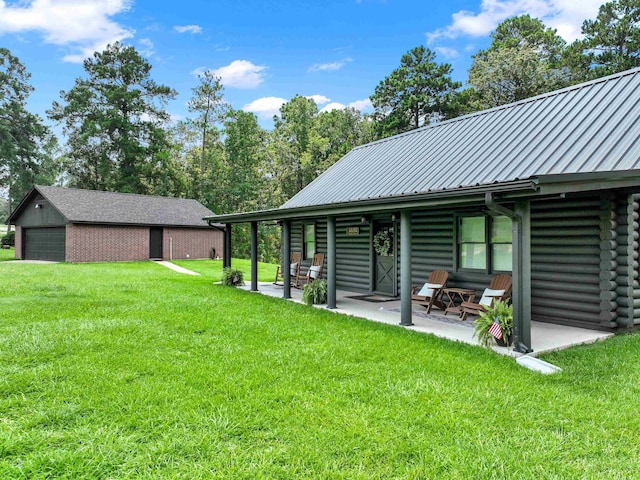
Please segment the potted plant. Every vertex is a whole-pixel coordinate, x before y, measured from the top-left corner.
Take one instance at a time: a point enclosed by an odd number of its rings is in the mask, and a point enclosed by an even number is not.
[[[391,232],[385,230],[381,230],[376,233],[373,238],[373,245],[375,252],[379,255],[383,256],[387,256],[391,255],[393,248],[393,236]]]
[[[485,307],[484,311],[480,314],[479,318],[474,321],[475,327],[475,334],[483,346],[490,348],[494,339],[499,346],[511,346],[513,337],[513,306],[506,301],[499,300],[494,302],[491,307]]]
[[[222,284],[229,286],[237,286],[244,285],[243,274],[244,273],[239,270],[228,267],[223,269],[222,278]]]
[[[302,298],[303,302],[308,305],[319,304],[323,304],[327,303],[327,283],[322,280],[314,280],[304,286]]]

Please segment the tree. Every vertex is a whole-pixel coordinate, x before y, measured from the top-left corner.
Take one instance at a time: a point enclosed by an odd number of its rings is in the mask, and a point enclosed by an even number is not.
[[[5,48],[0,48],[0,186],[9,189],[8,207],[10,211],[13,204],[24,196],[35,183],[51,184],[56,180],[59,170],[54,154],[57,143],[55,138],[43,123],[40,117],[27,111],[26,102],[33,89],[29,83],[30,75],[22,63]]]
[[[555,30],[546,27],[540,20],[525,15],[508,19],[501,23],[491,35],[493,40],[490,47],[474,55],[468,81],[479,98],[479,107],[488,108],[516,101],[560,88],[569,82],[568,70],[562,66],[562,56],[565,46],[564,40],[556,34]]]
[[[423,125],[448,117],[448,104],[455,90],[462,85],[458,82],[454,82],[450,77],[452,69],[450,64],[436,64],[435,59],[435,53],[421,45],[402,55],[400,67],[395,70],[377,85],[374,93],[370,98],[375,109],[376,118],[380,126],[380,136],[386,136],[417,128]]]
[[[226,204],[225,212],[242,211],[264,207],[264,199],[260,194],[264,187],[266,152],[266,132],[259,126],[256,116],[252,113],[237,110],[230,112],[229,118],[225,123],[225,131],[226,135],[224,143],[225,158],[225,190]]]
[[[254,114],[239,110],[230,112],[225,124],[223,183],[224,212],[230,212],[272,208],[277,206],[268,189],[267,132],[260,127]],[[278,227],[260,222],[258,226],[258,256],[261,261],[278,262],[280,239]],[[236,255],[250,257],[250,229],[248,224],[243,224],[233,228],[233,242]]]
[[[96,52],[93,57],[85,60],[83,66],[89,78],[77,78],[74,87],[67,92],[61,92],[62,103],[55,102],[48,114],[54,120],[62,124],[68,139],[68,166],[72,184],[84,188],[145,194],[154,192],[154,185],[166,183],[161,179],[155,178],[165,170],[157,166],[168,158],[169,144],[163,125],[169,120],[169,114],[163,109],[168,100],[175,98],[177,92],[166,86],[158,84],[150,78],[151,65],[132,47],[117,42],[107,46],[103,52]]]
[[[199,192],[198,199],[202,199],[204,194],[204,178],[207,167],[207,153],[210,142],[218,139],[219,135],[217,131],[211,131],[216,128],[216,124],[223,121],[229,109],[229,107],[223,98],[223,87],[218,77],[208,71],[198,77],[200,84],[196,87],[192,89],[193,95],[188,104],[189,112],[198,114],[197,118],[190,120],[194,128],[198,131],[201,138],[200,153],[200,173]]]
[[[371,122],[364,119],[358,110],[351,108],[337,109],[326,112],[321,112],[315,120],[311,145],[311,154],[314,171],[312,175],[317,176],[358,145],[375,140],[373,133],[370,128]]]
[[[546,27],[542,21],[527,15],[522,15],[507,19],[497,26],[495,32],[491,33],[492,43],[488,50],[492,50],[525,46],[533,47],[542,57],[545,61],[556,67],[561,60],[562,53],[567,43],[558,35],[556,30],[551,28]]]
[[[280,108],[280,117],[274,116],[275,127],[272,133],[271,145],[274,162],[275,173],[283,199],[286,200],[302,189],[311,179],[308,173],[309,158],[309,147],[313,132],[314,120],[318,113],[317,107],[314,100],[297,95]]]
[[[572,58],[574,66],[584,71],[585,77],[596,78],[626,70],[640,66],[640,0],[615,0],[600,6],[598,14],[595,20],[587,20],[583,23],[582,30],[585,39],[576,41],[572,46]]]

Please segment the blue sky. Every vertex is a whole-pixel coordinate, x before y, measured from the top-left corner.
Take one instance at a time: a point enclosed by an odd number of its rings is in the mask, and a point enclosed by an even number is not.
[[[297,94],[313,97],[321,109],[341,108],[349,104],[365,112],[371,111],[368,99],[379,82],[399,65],[400,56],[417,45],[425,45],[437,52],[437,61],[452,63],[454,80],[465,81],[473,53],[489,45],[489,35],[498,23],[511,16],[526,13],[541,19],[569,41],[579,37],[582,20],[595,17],[601,0],[465,0],[434,1],[384,0],[262,1],[150,0],[0,0],[0,44],[20,58],[32,75],[33,92],[29,108],[42,115],[59,96],[59,91],[72,88],[75,78],[84,75],[81,60],[116,39],[135,46],[152,63],[152,79],[176,89],[180,95],[166,107],[175,119],[188,116],[186,104],[197,81],[197,73],[210,69],[223,79],[226,100],[235,108],[253,111],[267,129],[272,126],[271,118],[282,103]]]

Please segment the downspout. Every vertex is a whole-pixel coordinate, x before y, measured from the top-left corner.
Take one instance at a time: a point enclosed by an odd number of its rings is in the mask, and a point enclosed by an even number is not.
[[[513,237],[516,243],[514,250],[515,256],[515,261],[513,267],[513,276],[514,286],[513,290],[515,343],[514,350],[521,353],[529,353],[533,351],[530,344],[530,331],[531,327],[530,320],[530,311],[526,311],[525,302],[525,283],[530,286],[530,279],[526,278],[524,258],[527,254],[525,252],[523,230],[523,216],[515,211],[509,209],[502,205],[497,204],[493,196],[493,192],[487,192],[485,195],[485,204],[489,211],[508,217],[513,221]]]
[[[493,193],[488,191],[485,195],[485,204],[489,210],[510,218],[516,223],[520,223],[521,217],[513,211],[503,206],[496,203],[493,197]]]

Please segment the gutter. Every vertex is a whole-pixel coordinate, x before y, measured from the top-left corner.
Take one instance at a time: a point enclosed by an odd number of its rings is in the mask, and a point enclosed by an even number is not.
[[[496,203],[492,193],[495,193],[490,191],[485,193],[485,204],[489,210],[494,212],[500,215],[510,217],[514,222],[519,222],[521,219],[520,215],[517,214],[513,211],[503,206]]]
[[[363,214],[375,212],[392,211],[402,208],[416,208],[433,206],[454,205],[466,202],[481,202],[486,191],[501,193],[525,194],[537,191],[537,183],[532,180],[522,180],[504,184],[499,184],[476,186],[442,190],[432,192],[380,197],[334,203],[275,209],[215,216],[203,218],[208,222],[227,223],[240,223],[254,221],[264,221],[311,217],[316,216],[355,214]]]

